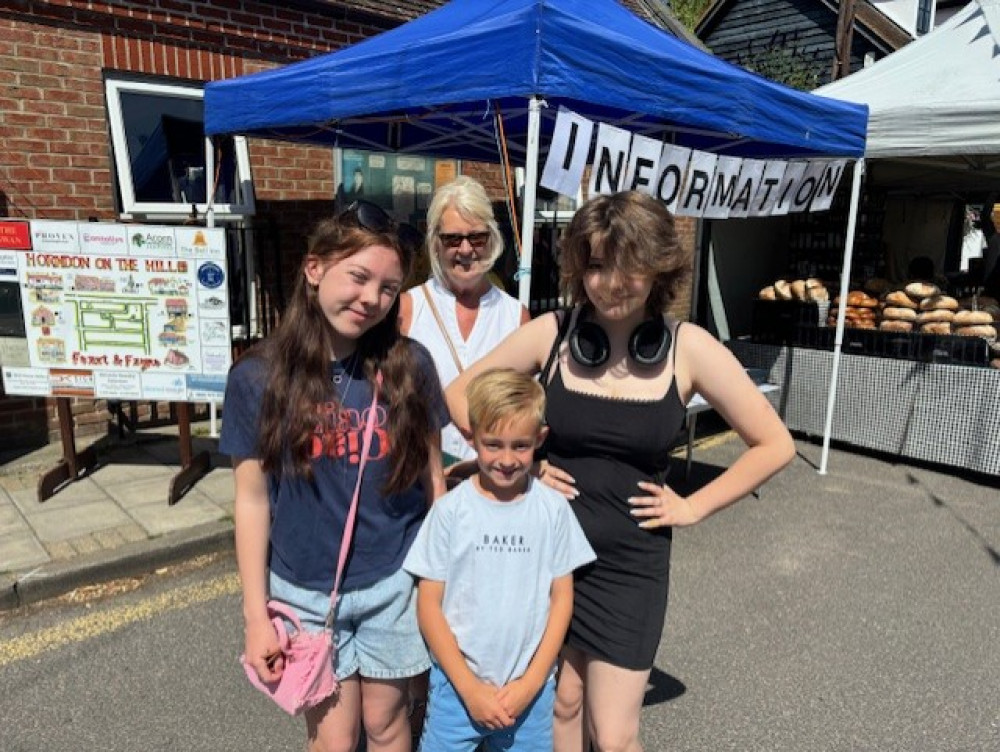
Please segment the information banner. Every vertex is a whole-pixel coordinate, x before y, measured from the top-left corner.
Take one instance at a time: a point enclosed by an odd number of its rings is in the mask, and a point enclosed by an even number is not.
[[[126,400],[221,401],[231,360],[231,346],[225,239],[223,228],[106,224],[77,222],[0,220],[0,237],[4,238],[0,273],[4,280],[18,282],[24,338],[6,337],[0,350],[4,389],[9,395],[89,397]]]

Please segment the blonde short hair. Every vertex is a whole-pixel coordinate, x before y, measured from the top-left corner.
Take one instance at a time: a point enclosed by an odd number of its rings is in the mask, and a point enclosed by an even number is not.
[[[494,215],[492,205],[484,187],[477,181],[467,176],[460,176],[452,181],[442,186],[435,192],[427,213],[426,246],[432,272],[437,279],[444,284],[444,278],[440,262],[442,244],[438,235],[443,214],[449,208],[455,209],[466,221],[473,222],[479,221],[485,225],[490,236],[486,248],[487,253],[484,261],[490,269],[503,252],[504,242]]]
[[[509,369],[491,369],[476,377],[471,381],[466,390],[470,425],[474,433],[490,430],[528,416],[537,421],[539,427],[544,423],[545,391],[534,377]]]

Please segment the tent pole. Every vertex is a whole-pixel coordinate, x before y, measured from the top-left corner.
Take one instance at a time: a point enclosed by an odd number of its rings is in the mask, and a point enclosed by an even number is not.
[[[840,360],[846,316],[846,303],[849,289],[854,242],[860,199],[861,182],[864,171],[864,158],[856,160],[854,167],[850,205],[847,227],[839,297],[840,301],[838,309],[832,367],[827,402],[822,451],[818,473],[824,476],[827,472],[827,468],[834,410],[836,399]]]
[[[531,297],[531,273],[533,253],[533,233],[535,217],[539,146],[540,116],[542,101],[539,97],[533,95],[529,102],[529,112],[523,201],[522,208],[521,256],[517,276],[519,288],[519,301],[530,311]]]
[[[205,218],[206,226],[210,228],[215,226],[214,205],[214,174],[215,170],[213,141],[211,136],[205,136],[205,170],[206,204]],[[213,401],[209,401],[210,419],[210,434],[213,438],[218,436],[217,425],[217,404]]]

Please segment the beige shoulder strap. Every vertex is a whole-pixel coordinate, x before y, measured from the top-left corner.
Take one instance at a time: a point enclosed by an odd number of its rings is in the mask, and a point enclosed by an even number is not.
[[[422,285],[421,289],[432,313],[443,336],[455,363],[460,375],[464,370],[452,341],[445,327],[444,323],[428,290],[426,285]]]

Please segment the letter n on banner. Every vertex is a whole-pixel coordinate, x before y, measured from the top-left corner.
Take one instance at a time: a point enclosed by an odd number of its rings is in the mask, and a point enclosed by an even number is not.
[[[593,129],[593,122],[565,108],[560,106],[540,183],[542,187],[566,196],[576,196],[581,184],[589,153]]]
[[[818,183],[812,202],[809,208],[809,212],[825,211],[830,208],[838,186],[844,172],[848,160],[835,160],[827,163]]]
[[[631,132],[599,122],[588,194],[591,196],[615,193],[626,189],[625,180],[631,136]]]

